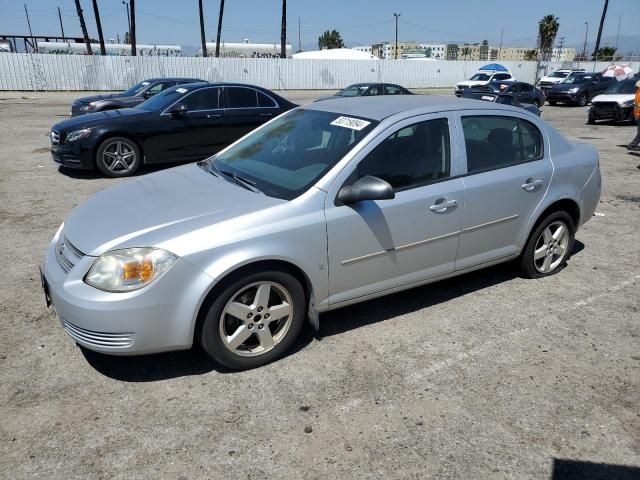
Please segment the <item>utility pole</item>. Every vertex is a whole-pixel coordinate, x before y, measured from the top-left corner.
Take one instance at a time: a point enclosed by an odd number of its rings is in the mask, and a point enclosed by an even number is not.
[[[298,52],[302,52],[301,45],[301,21],[299,16],[298,18],[298,43],[299,45]]]
[[[617,33],[616,38],[615,47],[617,51],[618,45],[618,43],[620,31],[621,22],[622,18],[622,13],[619,18]]]
[[[555,61],[561,61],[563,49],[564,47],[565,38],[567,37],[562,36],[564,37],[561,37],[558,43],[557,52]]]
[[[498,61],[500,58],[501,50],[503,42],[503,38],[504,28],[501,28],[501,32],[499,48],[498,55]]]
[[[97,4],[97,0],[93,0],[93,6],[97,29],[98,33],[101,52],[102,55],[106,55],[106,51],[100,18],[98,5]]]
[[[282,7],[281,30],[281,58],[286,58],[286,29],[287,31],[286,24],[286,0],[282,0]]]
[[[206,40],[204,20],[203,5],[203,0],[199,0],[199,16],[200,24],[201,42],[202,56],[207,57],[208,55],[206,45]]]
[[[220,0],[219,20],[218,21],[217,33],[216,44],[215,57],[219,57],[220,49],[220,43],[222,24],[224,9],[224,0]]]
[[[600,47],[601,36],[608,6],[609,0],[605,0],[605,1],[601,18],[595,46],[594,53],[593,55],[595,60],[597,61],[597,53]]]
[[[135,10],[135,0],[130,0],[130,4],[131,24],[130,34],[131,46],[131,56],[136,56],[136,33]]]
[[[28,13],[26,4],[24,4],[24,7],[30,35],[32,44],[32,48],[37,54],[38,50],[37,47],[37,43],[33,37],[33,36],[30,23],[29,15]]]
[[[586,50],[587,46],[588,30],[588,23],[589,22],[585,21],[585,36],[582,54],[582,58],[586,61]]]
[[[127,17],[127,31],[125,37],[125,43],[130,42],[131,22],[130,18],[129,3],[124,0],[121,1],[122,5],[125,6]]]
[[[66,40],[61,15],[60,7],[58,6],[57,8],[58,12],[59,20],[62,36],[63,43]]]
[[[401,13],[394,13],[395,21],[395,57],[396,61],[398,57],[398,20],[401,15]]]
[[[75,0],[76,9],[79,19],[82,32],[88,55],[93,55],[91,45],[83,15],[82,10],[80,3],[80,0]]]

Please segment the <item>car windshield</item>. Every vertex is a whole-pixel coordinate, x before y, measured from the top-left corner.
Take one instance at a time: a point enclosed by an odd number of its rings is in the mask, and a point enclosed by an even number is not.
[[[584,84],[589,82],[593,79],[591,75],[573,75],[565,79],[562,83],[567,84]]]
[[[636,89],[634,81],[622,81],[620,82],[615,82],[603,93],[608,94],[634,94]]]
[[[223,172],[228,176],[233,174],[251,184],[267,195],[283,199],[290,200],[305,192],[371,131],[378,122],[368,119],[343,116],[337,113],[300,109],[295,109],[279,117],[264,127],[247,136],[226,150],[212,157],[210,167],[212,173]]]
[[[157,111],[165,108],[169,106],[189,91],[183,87],[171,87],[151,97],[145,101],[134,107],[135,108],[150,111]]]
[[[133,86],[121,94],[124,96],[133,96],[139,93],[140,92],[152,82],[149,81],[143,81]]]
[[[561,72],[557,71],[552,73],[548,76],[551,78],[565,78],[568,76],[569,72]]]
[[[365,91],[369,88],[369,85],[359,85],[355,86],[350,86],[340,91],[335,95],[345,97],[360,96],[364,95]]]
[[[484,73],[475,73],[470,79],[470,80],[479,81],[486,81],[490,79],[491,77],[491,75]]]

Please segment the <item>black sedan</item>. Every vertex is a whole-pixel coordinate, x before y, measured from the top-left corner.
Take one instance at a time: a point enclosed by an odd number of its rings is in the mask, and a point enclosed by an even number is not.
[[[533,104],[539,107],[545,103],[545,95],[542,90],[526,82],[514,81],[492,81],[486,85],[469,88],[469,93],[480,93],[485,92],[503,94],[510,94],[521,103],[526,104]]]
[[[599,73],[579,73],[569,77],[562,82],[552,87],[547,94],[547,99],[550,105],[554,105],[559,102],[568,103],[581,106],[586,106],[592,98],[602,93],[613,84],[617,80],[610,77],[604,77]]]
[[[64,167],[88,169],[96,168],[105,175],[111,177],[122,177],[131,175],[143,164],[198,161],[212,155],[266,121],[296,106],[287,100],[266,89],[250,85],[225,83],[193,83],[169,88],[136,107],[93,113],[66,120],[54,125],[50,133],[53,160]]]
[[[171,87],[188,83],[204,82],[204,80],[189,78],[156,78],[142,81],[123,92],[83,97],[75,100],[71,107],[70,117],[96,112],[121,108],[133,107],[140,104],[151,97]]]
[[[541,115],[541,110],[536,104],[526,104],[520,103],[516,97],[509,93],[496,93],[484,91],[474,91],[471,89],[466,89],[461,97],[465,98],[469,98],[486,101],[518,107],[524,109],[533,114],[539,116]]]
[[[401,86],[395,84],[383,83],[357,83],[349,86],[339,91],[333,95],[321,97],[314,101],[318,101],[337,98],[338,97],[375,96],[382,95],[410,95],[413,93]]]

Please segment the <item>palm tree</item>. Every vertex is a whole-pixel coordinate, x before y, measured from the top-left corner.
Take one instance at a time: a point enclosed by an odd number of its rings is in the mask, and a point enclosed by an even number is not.
[[[463,47],[461,50],[461,54],[464,59],[466,60],[467,56],[470,55],[471,50],[470,49],[469,47]]]
[[[600,47],[601,36],[608,6],[608,0],[605,0],[605,1],[601,18],[595,46],[594,51],[594,59],[596,59],[597,54]]]
[[[203,4],[203,0],[199,0],[199,11],[200,25],[201,41],[202,53],[203,57],[207,57],[206,40],[204,23]]]
[[[106,51],[105,46],[101,23],[97,1],[98,0],[93,0],[93,7],[99,39],[100,47],[102,55],[106,55]]]
[[[88,55],[93,55],[92,49],[83,15],[80,0],[75,0],[76,8],[80,23],[81,29],[83,34],[84,42],[86,46]]]
[[[286,58],[286,0],[282,0],[282,8],[281,31],[281,58]]]
[[[558,18],[550,14],[542,18],[539,22],[539,50],[541,54],[541,61],[549,61],[553,50],[553,45],[559,29],[559,25]]]
[[[220,7],[218,24],[217,31],[216,48],[215,53],[215,57],[219,57],[220,45],[220,39],[221,35],[222,23],[224,8],[224,0],[220,0]]]

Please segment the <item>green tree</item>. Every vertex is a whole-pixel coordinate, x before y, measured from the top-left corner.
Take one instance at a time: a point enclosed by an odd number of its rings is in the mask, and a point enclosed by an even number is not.
[[[529,61],[534,61],[537,59],[538,51],[535,49],[531,49],[529,50],[525,50],[524,55],[524,60]]]
[[[461,50],[461,56],[466,60],[469,55],[470,55],[471,51],[472,50],[468,47],[463,47]]]
[[[553,15],[547,15],[539,21],[539,48],[542,61],[549,61],[553,51],[553,47],[560,25],[557,17]]]
[[[595,57],[594,58],[600,61],[611,61],[616,60],[622,58],[618,55],[616,55],[617,48],[608,46],[600,47],[595,53]]]
[[[432,50],[429,46],[425,51],[424,53],[426,58],[431,58],[432,54]]]
[[[330,31],[325,31],[318,39],[318,45],[319,49],[329,49],[344,48],[345,46],[343,41],[339,32],[334,29]]]

